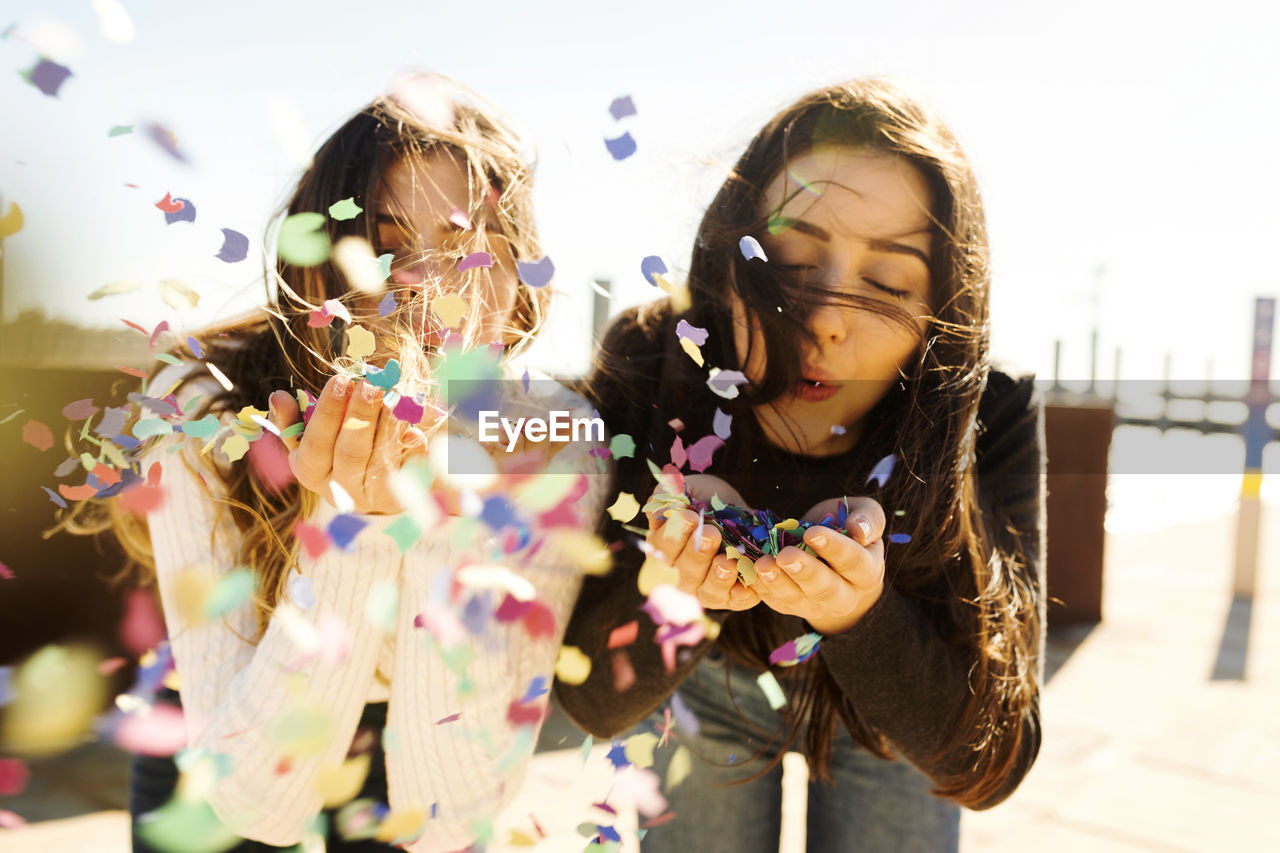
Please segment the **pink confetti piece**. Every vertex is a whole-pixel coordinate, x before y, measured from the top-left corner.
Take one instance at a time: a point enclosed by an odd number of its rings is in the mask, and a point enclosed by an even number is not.
[[[696,598],[670,585],[661,584],[652,591],[642,608],[656,624],[682,626],[689,625],[702,618],[703,610]]]
[[[294,528],[294,535],[302,547],[304,553],[312,560],[316,560],[328,550],[330,543],[327,535],[323,529],[316,525],[303,521],[298,521]]]
[[[49,450],[53,446],[54,438],[49,427],[38,420],[30,419],[22,428],[22,440],[33,447],[42,452]]]
[[[157,340],[161,334],[170,328],[168,321],[160,321],[151,332],[149,336],[149,347],[154,349]]]
[[[170,756],[187,747],[187,728],[182,710],[169,704],[158,703],[151,706],[149,712],[129,714],[121,722],[115,732],[115,743],[124,750],[145,756]]]
[[[676,432],[678,433],[682,432],[685,427],[683,420],[679,418],[674,418],[668,421],[668,425]]]
[[[123,647],[136,657],[157,646],[165,637],[165,628],[163,618],[156,605],[151,591],[139,588],[130,591],[126,597],[125,610],[120,626],[120,637]]]
[[[535,725],[540,724],[550,708],[545,702],[523,703],[518,700],[513,700],[508,707],[507,720],[512,726]]]
[[[322,308],[333,316],[339,318],[349,325],[353,322],[352,317],[347,308],[342,302],[336,299],[328,299],[323,303]]]
[[[422,402],[408,395],[402,395],[397,402],[392,411],[393,416],[399,420],[415,425],[422,421],[425,414],[425,408]]]
[[[0,563],[0,578],[7,580],[12,580],[15,576],[12,570],[8,566],[3,563]]]
[[[682,468],[688,463],[688,457],[681,437],[677,435],[671,447],[670,456],[672,464],[678,468]]]
[[[710,435],[702,438],[689,447],[687,453],[690,466],[693,470],[700,473],[705,471],[712,464],[713,454],[724,445],[724,441],[716,435]]]
[[[99,674],[105,677],[109,677],[118,671],[129,662],[126,658],[117,656],[105,659],[97,665],[96,670]]]
[[[454,208],[448,218],[451,223],[464,230],[471,230],[472,224],[470,219],[466,212],[458,208]]]
[[[610,634],[607,647],[610,649],[615,649],[620,648],[635,642],[638,636],[639,623],[637,619],[632,621],[613,630]]]
[[[550,639],[555,637],[557,632],[557,625],[554,612],[540,600],[535,600],[522,621],[526,632],[532,639]]]
[[[475,268],[491,268],[494,264],[492,256],[487,252],[480,251],[469,254],[458,263],[457,268],[458,272],[465,272]]]
[[[436,721],[436,725],[440,725],[456,721],[460,719],[462,715],[460,713],[455,713],[442,718]]]
[[[611,659],[614,681],[614,691],[622,694],[636,683],[636,675],[633,664],[626,653],[620,650],[615,652]]]
[[[85,485],[73,487],[61,483],[58,488],[58,492],[66,499],[75,501],[86,500],[93,497],[99,491],[96,487],[89,485]]]
[[[83,420],[91,417],[100,411],[93,403],[92,399],[86,398],[68,404],[63,408],[61,413],[64,418],[72,421]]]
[[[289,462],[289,452],[282,441],[274,435],[263,435],[249,445],[247,456],[254,473],[268,491],[277,495],[294,482],[295,478]]]
[[[21,793],[26,788],[31,774],[25,763],[15,758],[0,758],[0,796],[13,796]]]

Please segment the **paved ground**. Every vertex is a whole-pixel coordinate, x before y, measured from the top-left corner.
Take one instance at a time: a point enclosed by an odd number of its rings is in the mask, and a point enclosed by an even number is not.
[[[1099,626],[1052,631],[1049,666],[1052,676],[1042,698],[1045,738],[1039,760],[1018,792],[1002,806],[988,812],[964,814],[964,851],[1280,850],[1280,542],[1280,508],[1272,507],[1262,527],[1274,534],[1263,546],[1260,588],[1251,603],[1230,596],[1230,570],[1234,548],[1234,519],[1217,519],[1151,534],[1107,537],[1105,620]],[[25,815],[31,826],[0,835],[0,847],[11,852],[97,851],[123,853],[128,847],[123,795],[127,770],[119,755],[105,746],[88,746],[60,760],[37,766],[29,789],[20,797],[0,798],[0,807]],[[583,848],[575,826],[589,815],[588,805],[607,793],[611,772],[599,746],[583,766],[577,734],[553,729],[547,739],[574,747],[538,755],[523,793],[500,827],[498,838],[531,826],[532,813],[548,836],[535,850],[574,851]],[[804,785],[790,784],[784,802],[783,852],[803,851]],[[790,756],[788,779],[802,780],[803,760]],[[623,815],[620,826],[634,826],[634,815]],[[623,850],[635,850],[634,838],[628,838]]]

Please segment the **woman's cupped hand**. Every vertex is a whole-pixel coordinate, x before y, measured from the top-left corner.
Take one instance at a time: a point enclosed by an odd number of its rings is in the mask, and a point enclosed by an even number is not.
[[[885,549],[883,538],[886,522],[883,508],[871,497],[847,497],[848,517],[843,531],[817,525],[805,530],[804,541],[813,554],[793,545],[782,549],[775,556],[765,556],[753,563],[757,580],[748,586],[739,578],[736,561],[723,554],[721,535],[714,525],[702,524],[696,511],[684,510],[649,514],[648,544],[678,571],[678,589],[695,596],[705,609],[745,610],[762,603],[778,612],[802,617],[814,630],[825,635],[848,631],[876,603],[884,589]],[[708,475],[687,476],[685,484],[690,497],[706,500],[716,493],[724,502],[745,505],[739,493],[721,479]],[[817,520],[834,513],[842,499],[830,499],[816,505],[805,514],[805,520]]]
[[[331,377],[324,387],[301,437],[282,437],[289,454],[290,467],[299,484],[335,504],[331,484],[338,486],[353,500],[357,512],[371,514],[392,514],[402,510],[391,486],[392,476],[412,456],[426,453],[427,445],[424,433],[416,427],[399,420],[383,404],[383,390],[374,385],[339,374]],[[297,400],[286,392],[277,390],[268,398],[272,423],[282,432],[303,419]]]

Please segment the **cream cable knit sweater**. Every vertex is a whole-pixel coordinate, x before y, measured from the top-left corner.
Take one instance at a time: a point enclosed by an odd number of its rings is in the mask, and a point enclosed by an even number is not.
[[[255,614],[248,603],[219,620],[188,622],[181,598],[191,584],[184,573],[204,574],[212,582],[234,566],[236,527],[214,499],[221,485],[206,473],[207,488],[178,456],[197,457],[193,439],[179,455],[155,451],[147,460],[163,462],[164,506],[148,516],[158,581],[192,746],[230,757],[230,772],[217,786],[210,801],[218,816],[245,837],[276,845],[296,844],[323,805],[316,778],[345,759],[366,701],[389,701],[386,747],[389,804],[393,813],[416,808],[429,818],[421,837],[407,848],[418,853],[460,850],[473,842],[472,821],[498,813],[518,792],[533,744],[524,749],[506,718],[509,704],[524,695],[535,675],[545,675],[549,686],[563,631],[581,584],[580,572],[551,542],[496,560],[530,581],[556,618],[555,636],[533,640],[520,622],[489,622],[483,634],[468,636],[475,657],[466,673],[475,683],[475,693],[459,699],[459,676],[445,664],[427,631],[413,625],[439,576],[467,560],[488,557],[483,526],[468,549],[455,548],[457,516],[428,531],[405,554],[382,529],[390,518],[367,515],[368,525],[345,552],[334,546],[316,560],[299,556],[300,573],[310,579],[315,605],[281,604],[256,646],[242,639],[256,634]],[[323,748],[311,756],[281,765],[279,730],[303,706],[327,715],[331,725]],[[306,622],[329,636],[341,624],[348,641],[347,654],[309,653],[295,639],[299,632],[291,622]],[[398,590],[398,619],[390,634],[367,613],[370,593],[388,583]],[[576,503],[586,530],[593,527],[611,483],[609,475],[590,475],[587,493]],[[337,512],[324,503],[314,523],[326,525]],[[582,454],[574,463],[583,471],[596,462]],[[438,719],[458,713],[458,720],[437,726]],[[389,695],[375,674],[390,680]]]

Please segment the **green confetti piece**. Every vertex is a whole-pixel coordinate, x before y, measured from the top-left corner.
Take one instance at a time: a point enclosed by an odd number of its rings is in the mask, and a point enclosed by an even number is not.
[[[651,459],[646,459],[646,462],[651,473],[655,480],[661,483],[663,479],[661,470]]]
[[[758,675],[757,682],[774,710],[779,710],[787,704],[785,695],[780,685],[772,672],[766,671]]]
[[[325,224],[326,220],[324,215],[316,212],[304,212],[291,215],[281,222],[278,238],[278,251],[281,258],[291,265],[304,267],[317,265],[327,260],[330,254],[330,245],[327,235],[321,231]]]
[[[204,799],[192,800],[174,797],[166,804],[148,814],[146,821],[138,822],[138,834],[152,849],[169,851],[184,850],[194,853],[214,853],[226,850],[242,841],[223,825]]]
[[[404,553],[416,543],[420,537],[422,532],[420,527],[409,515],[402,515],[384,529],[384,533],[392,538],[396,543],[401,553]]]
[[[356,204],[353,197],[349,197],[332,204],[328,209],[329,216],[333,219],[343,221],[353,219],[364,210]]]
[[[442,647],[439,652],[441,659],[450,670],[460,675],[476,660],[476,653],[470,645],[461,644],[446,648]]]
[[[628,458],[634,458],[635,442],[631,436],[626,434],[620,434],[612,437],[609,446],[612,455],[615,459]]]
[[[478,524],[478,518],[460,518],[450,538],[451,545],[456,551],[461,552],[466,550],[473,538]]]
[[[197,421],[189,421],[182,426],[182,432],[190,436],[201,439],[207,439],[213,436],[221,426],[217,418],[212,414],[208,414]]]
[[[385,253],[378,256],[377,260],[379,264],[380,273],[383,280],[389,278],[391,273],[391,264],[394,257],[393,253]]]
[[[156,360],[159,360],[165,363],[177,366],[181,365],[181,360],[171,354],[165,353],[160,353],[155,356]]]
[[[725,509],[727,505],[716,493],[713,493],[710,502],[712,509],[716,511],[720,511]]]
[[[580,749],[582,760],[584,764],[589,760],[590,754],[594,744],[594,738],[588,733]]]
[[[281,430],[281,438],[292,438],[297,436],[302,433],[305,425],[302,421],[300,421]]]
[[[91,472],[97,463],[96,458],[87,452],[82,452],[80,456],[80,461],[82,466],[86,472]]]
[[[365,613],[372,623],[385,633],[395,632],[399,605],[399,594],[398,589],[394,582],[383,581],[374,585],[370,591],[366,602]]]
[[[197,395],[189,400],[184,406],[182,410],[184,414],[188,414],[196,409],[201,400],[203,400],[203,395]]]
[[[204,605],[204,615],[210,619],[217,619],[239,607],[250,600],[256,585],[256,579],[253,572],[246,568],[238,568],[229,572],[220,579]]]
[[[133,133],[134,125],[113,125],[108,132],[108,137],[111,138]]]

